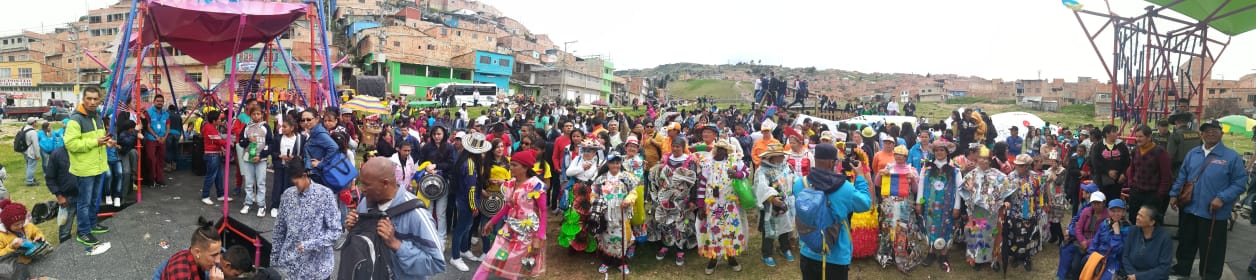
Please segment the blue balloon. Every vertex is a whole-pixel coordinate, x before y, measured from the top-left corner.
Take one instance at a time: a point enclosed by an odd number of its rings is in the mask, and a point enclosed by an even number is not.
[[[1083,5],[1081,4],[1076,0],[1062,0],[1062,4],[1070,9],[1075,11],[1079,11],[1082,9]]]

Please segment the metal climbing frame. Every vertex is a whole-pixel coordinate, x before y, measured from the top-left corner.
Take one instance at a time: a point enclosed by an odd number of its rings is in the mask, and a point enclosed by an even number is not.
[[[1126,124],[1140,124],[1163,118],[1174,112],[1193,112],[1197,118],[1202,116],[1204,83],[1211,75],[1213,66],[1225,51],[1230,42],[1230,36],[1209,27],[1211,23],[1256,8],[1256,4],[1235,4],[1230,0],[1225,0],[1201,20],[1181,15],[1170,15],[1165,12],[1192,1],[1184,0],[1165,1],[1163,5],[1149,5],[1139,16],[1127,17],[1118,15],[1105,0],[1106,14],[1078,8],[1074,10],[1074,14],[1108,75],[1112,98],[1112,114],[1109,122],[1116,124],[1118,118],[1122,120],[1121,131],[1125,131]],[[1093,30],[1083,19],[1083,14],[1103,19],[1104,23]],[[1112,57],[1106,57],[1097,41],[1112,39]],[[1105,31],[1110,31],[1110,37],[1102,38]]]

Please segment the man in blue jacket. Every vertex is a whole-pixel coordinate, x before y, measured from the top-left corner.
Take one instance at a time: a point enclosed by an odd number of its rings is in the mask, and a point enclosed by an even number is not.
[[[77,195],[78,177],[74,176],[69,173],[69,167],[70,163],[68,153],[65,147],[61,146],[54,150],[45,161],[48,165],[45,169],[45,178],[47,186],[50,192],[56,196],[56,200],[59,206],[67,210],[67,215],[65,223],[59,223],[59,241],[63,243],[68,241],[73,237],[71,230],[74,226],[75,222]]]
[[[395,273],[394,279],[412,279],[421,280],[445,271],[446,265],[442,247],[443,239],[437,234],[431,212],[422,206],[412,212],[379,221],[377,227],[380,237],[387,248],[394,251],[390,266]],[[395,165],[386,158],[375,157],[368,160],[364,165],[359,181],[366,203],[360,203],[355,211],[349,213],[346,220],[345,228],[352,228],[358,220],[358,213],[366,213],[373,209],[384,211],[391,207],[395,207],[409,200],[417,199],[414,195],[401,189],[393,173]]]
[[[1221,277],[1226,249],[1227,232],[1226,228],[1235,202],[1243,191],[1248,178],[1243,161],[1238,153],[1223,144],[1221,127],[1215,121],[1199,125],[1204,145],[1195,148],[1188,152],[1179,170],[1170,193],[1170,205],[1180,211],[1179,242],[1176,255],[1177,259],[1173,274],[1185,277],[1190,275],[1197,251],[1201,258],[1200,269],[1205,280],[1213,280]],[[1187,182],[1194,182],[1192,199],[1184,205],[1179,205],[1177,197]]]
[[[848,221],[852,213],[868,211],[871,207],[871,202],[866,179],[866,172],[856,164],[855,169],[857,173],[853,184],[844,177],[835,172],[838,151],[834,145],[827,143],[821,143],[816,146],[814,166],[806,178],[809,186],[825,192],[828,200],[830,211],[836,221]],[[819,279],[823,278],[832,279],[847,279],[852,255],[852,243],[848,228],[844,228],[838,238],[837,248],[830,249],[827,255],[813,251],[803,243],[801,247],[802,260],[800,264],[803,279]],[[794,193],[802,192],[801,186],[795,185]]]

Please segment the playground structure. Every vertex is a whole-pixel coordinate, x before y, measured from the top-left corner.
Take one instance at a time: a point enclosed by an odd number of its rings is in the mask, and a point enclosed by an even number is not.
[[[244,100],[255,96],[268,103],[281,100],[308,108],[338,107],[340,102],[334,93],[335,83],[331,70],[345,59],[334,62],[329,51],[326,24],[329,13],[322,0],[300,3],[224,0],[133,0],[111,66],[92,56],[93,61],[111,70],[105,86],[103,115],[116,120],[120,111],[129,112],[138,119],[146,110],[155,95],[168,95],[168,100],[195,99],[189,106],[198,111],[210,108],[223,111],[223,119],[234,121]],[[201,86],[182,69],[168,65],[166,44],[207,65],[214,65],[230,58],[230,77],[209,88]],[[265,266],[269,261],[269,243],[248,226],[229,218],[229,201],[224,201],[222,208],[223,218],[215,225],[228,242],[245,245],[255,254],[255,264]],[[308,74],[280,44],[279,36],[289,31],[297,20],[303,18],[309,22],[310,39],[309,50],[312,60]],[[290,77],[285,85],[272,84],[268,77],[264,83],[256,79],[260,72],[267,77],[277,63],[283,63]],[[264,45],[254,64],[241,63],[241,53],[258,44]],[[172,71],[182,79],[183,84],[193,85],[193,92],[176,92]],[[167,88],[161,88],[161,81],[145,78],[155,73],[164,73]],[[136,184],[142,186],[142,157],[136,169]],[[230,175],[223,179],[223,193],[229,193]],[[136,203],[142,202],[142,187],[136,187]],[[248,80],[239,80],[245,70],[252,70]],[[117,135],[116,126],[110,123],[109,134]],[[232,158],[232,149],[227,149],[226,158]],[[229,159],[221,170],[229,170]],[[235,139],[229,129],[226,138]],[[101,216],[111,216],[115,213],[101,213]],[[253,69],[240,69],[251,64]],[[284,86],[289,90],[274,90]],[[324,67],[315,68],[315,62]]]
[[[1122,132],[1130,124],[1150,123],[1174,113],[1185,112],[1193,113],[1197,120],[1203,116],[1205,83],[1211,75],[1213,66],[1225,52],[1232,37],[1256,29],[1256,0],[1147,0],[1150,4],[1142,14],[1130,17],[1120,15],[1113,11],[1107,0],[1102,1],[1107,12],[1098,12],[1084,9],[1076,0],[1063,0],[1065,6],[1071,9],[1104,68],[1111,86],[1112,102],[1111,124],[1120,119]],[[1098,42],[1112,38],[1111,57],[1106,56]],[[1097,17],[1104,21],[1097,28],[1083,20],[1083,15]],[[1110,37],[1103,37],[1105,32],[1110,32]],[[1170,10],[1179,15],[1171,15]]]

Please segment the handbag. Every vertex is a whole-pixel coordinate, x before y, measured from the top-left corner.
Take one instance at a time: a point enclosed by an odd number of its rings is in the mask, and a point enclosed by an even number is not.
[[[323,179],[323,183],[335,193],[339,193],[351,184],[349,183],[358,177],[359,173],[357,169],[348,159],[343,153],[335,152],[330,155],[328,160],[319,165],[316,169],[319,177]]]
[[[1195,185],[1195,183],[1210,164],[1209,163],[1212,156],[1210,155],[1203,161],[1202,165],[1194,178],[1184,183],[1182,187],[1177,196],[1177,206],[1180,208],[1184,208],[1192,201],[1193,197],[1193,192]]]

